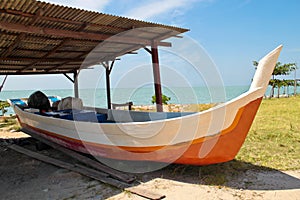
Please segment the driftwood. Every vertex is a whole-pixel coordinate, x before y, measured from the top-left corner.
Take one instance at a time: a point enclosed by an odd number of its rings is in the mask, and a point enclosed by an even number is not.
[[[94,169],[89,168],[79,164],[73,164],[53,158],[50,157],[27,149],[15,144],[11,144],[13,145],[8,146],[9,148],[26,155],[36,159],[53,165],[73,171],[79,173],[83,175],[99,181],[103,183],[108,184],[115,187],[132,193],[151,200],[157,200],[165,198],[165,195],[161,195],[142,188],[138,188],[136,185],[134,188],[132,184],[125,183],[115,179],[114,179],[108,176],[110,175],[103,172],[100,172]]]
[[[88,177],[95,179],[99,181],[122,189],[127,187],[131,185],[129,185],[108,177],[107,178],[107,174],[91,169],[89,169],[81,165],[76,165],[56,159],[27,149],[17,145],[14,144],[9,146],[9,148],[26,155],[41,161],[63,168],[76,172],[77,172]]]
[[[18,152],[47,163],[70,170],[99,181],[103,183],[108,184],[115,187],[151,200],[157,200],[165,198],[165,196],[136,186],[137,184],[135,177],[121,172],[108,167],[94,160],[74,151],[61,146],[45,139],[41,137],[34,133],[27,131],[23,130],[23,132],[27,133],[40,141],[69,156],[74,158],[79,161],[94,168],[94,169],[84,166],[80,164],[73,164],[44,155],[30,150],[14,144],[8,147]]]
[[[69,156],[79,161],[96,169],[104,172],[108,174],[112,177],[116,178],[122,181],[127,183],[131,183],[135,181],[135,177],[131,175],[126,174],[119,171],[115,170],[92,159],[82,155],[81,154],[74,151],[66,148],[60,145],[54,143],[50,141],[39,136],[31,131],[23,130],[22,131],[30,135],[36,139],[50,146],[55,149],[60,151]]]

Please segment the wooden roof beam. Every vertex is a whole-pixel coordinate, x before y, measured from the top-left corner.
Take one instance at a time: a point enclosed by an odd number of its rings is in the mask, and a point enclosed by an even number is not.
[[[100,64],[104,62],[116,60],[119,60],[115,58],[125,54],[137,54],[137,52],[133,52],[136,50],[142,47],[142,46],[135,45],[133,46],[132,46],[119,52],[102,52],[105,53],[110,54],[112,55],[102,57],[98,56],[97,58],[97,55],[99,51],[97,53],[97,50],[93,50],[93,53],[96,55],[90,55],[88,60],[82,63],[82,68],[87,68],[94,65]],[[91,62],[90,60],[91,58]]]
[[[163,33],[159,35],[155,38],[154,37],[153,41],[158,42],[167,38],[170,38],[172,36],[173,37],[177,35],[178,34],[173,32],[175,31],[169,31],[165,33]]]
[[[52,36],[68,38],[81,39],[90,40],[103,41],[110,38],[113,35],[104,34],[100,34],[84,32],[72,31],[55,29],[49,28],[45,28],[33,26],[28,26],[21,24],[12,23],[4,22],[0,22],[0,28],[9,31],[13,31],[23,33],[38,34]],[[151,41],[139,38],[125,37],[114,36],[112,41],[109,42],[113,42],[129,44],[134,44],[147,46],[151,46]],[[171,47],[171,43],[165,42],[158,42],[158,46],[164,46]]]
[[[17,36],[17,37],[13,43],[14,44],[11,44],[7,51],[3,54],[2,53],[2,57],[7,57],[18,45],[25,37],[25,35],[26,34],[22,33],[21,34]],[[42,13],[41,9],[39,9],[36,14],[37,15],[32,15],[32,18],[30,22],[28,23],[31,25],[33,25],[38,19],[42,14]]]
[[[45,58],[57,52],[57,50],[63,46],[68,42],[70,41],[70,38],[66,38],[68,39],[61,40],[63,41],[58,45],[53,48],[53,49],[43,56],[43,58]]]
[[[54,67],[50,69],[46,70],[46,72],[49,72],[54,71],[65,65],[70,62],[73,62],[71,61],[67,61],[62,63],[58,65],[57,65]],[[83,55],[79,56],[80,57],[86,54],[85,52]],[[82,61],[84,60],[83,58]],[[78,70],[77,68],[76,70]]]
[[[29,25],[33,25],[42,17],[43,11],[42,9],[38,9],[38,10],[35,15],[34,13],[32,17],[31,18],[31,22],[30,20]]]
[[[163,33],[162,33],[158,36],[155,38],[152,39],[154,40],[161,41],[168,38],[172,37],[179,38],[184,38],[178,34],[182,34],[176,31],[166,29],[167,32]],[[146,29],[140,28],[142,29],[138,29],[134,30],[134,31],[142,33],[157,34],[157,32]]]
[[[125,49],[124,50],[114,54],[110,56],[107,56],[103,59],[107,61],[108,60],[113,60],[118,57],[125,54],[129,54],[133,51],[134,51],[142,47],[143,46],[135,46]]]
[[[51,55],[55,53],[58,49],[65,45],[65,44],[71,40],[70,38],[66,38],[68,39],[64,39],[60,44],[55,47],[49,52],[42,57],[42,58],[46,58]],[[23,68],[21,71],[23,71],[32,67],[39,62],[41,62],[41,60],[39,59],[37,60],[30,65]],[[82,31],[86,28],[86,24],[82,24],[78,31]],[[70,61],[63,61],[63,63],[69,62]],[[71,61],[70,62],[74,62],[74,59]],[[40,12],[37,13],[40,15]],[[82,60],[83,59],[79,60],[82,61]]]
[[[0,70],[0,75],[36,75],[53,74],[58,74],[69,73],[73,73],[74,69],[62,69],[62,70],[50,72],[40,71],[34,71],[36,72],[32,71],[18,72],[16,70],[12,71],[14,70],[10,70],[4,71],[6,70]]]
[[[41,59],[36,59],[34,62],[20,70],[21,71],[23,71],[32,67],[36,64],[40,62],[41,62],[41,60],[46,58],[54,53],[60,48],[67,42],[71,39],[66,39],[64,40],[60,43],[60,44],[55,47],[50,51],[44,55]],[[55,62],[54,59],[53,61]],[[64,62],[66,62],[65,60]]]
[[[120,30],[123,31],[129,30],[128,29],[120,27],[112,26],[108,25],[104,25],[92,23],[87,23],[83,22],[75,21],[64,19],[52,17],[44,16],[40,16],[39,19],[42,20],[50,21],[55,22],[59,22],[68,24],[79,25],[86,24],[87,26],[98,27],[103,27],[111,29],[114,29],[120,31]],[[7,9],[0,9],[0,13],[3,13],[8,14],[21,16],[26,17],[33,17],[36,15],[29,13],[25,13],[20,11]]]
[[[56,53],[83,53],[87,51],[84,50],[57,50]],[[35,52],[46,53],[50,51],[45,50],[31,49],[19,48],[17,49],[23,51]]]
[[[69,49],[63,50],[58,49],[54,52],[59,53],[83,53],[87,51],[89,50],[83,50],[73,49],[67,50]],[[18,47],[18,50],[23,51],[31,52],[48,53],[49,51],[50,50],[40,49],[34,49]],[[6,51],[10,48],[8,47],[2,47],[1,46],[0,51],[3,50],[4,53]],[[77,40],[74,40],[72,41],[76,43]],[[5,57],[1,55],[0,55],[1,57]],[[18,37],[18,35],[15,36]]]
[[[46,58],[51,55],[55,53],[58,49],[65,45],[65,44],[71,40],[70,38],[66,38],[68,39],[64,39],[60,44],[55,47],[49,52],[42,57],[42,58]],[[30,65],[27,66],[22,69],[21,71],[23,71],[32,67],[36,64],[42,61],[39,59],[38,59]],[[87,26],[84,22],[79,29],[78,31],[83,31],[86,27]],[[40,16],[41,15],[40,13],[42,12],[38,12],[36,16]],[[69,62],[70,61],[63,61],[63,63]],[[70,62],[74,62],[74,59],[71,61]],[[79,60],[82,61],[82,60],[83,59]]]
[[[25,33],[21,33],[21,34],[16,37],[16,38],[6,51],[3,53],[2,53],[1,57],[5,58],[6,57],[17,47],[21,40],[23,40],[25,37]]]
[[[0,61],[21,61],[38,63],[43,62],[67,62],[65,61],[72,62],[80,62],[84,60],[83,58],[70,59],[66,58],[35,58],[19,57],[10,57],[6,58],[4,57],[0,57]],[[24,69],[26,68],[22,69],[22,70],[26,70]]]
[[[53,72],[58,70],[62,70],[60,69],[59,68],[67,64],[68,63],[70,62],[65,62],[60,64],[59,64],[54,67],[47,70],[45,71],[49,73],[49,72]],[[73,69],[73,72],[75,70],[79,70],[80,66],[78,69]]]
[[[82,63],[86,57],[94,48],[94,47],[88,51],[83,52],[80,56],[77,57],[81,58],[79,57],[84,57],[84,59],[82,59]],[[49,72],[55,70],[68,63],[70,62],[66,62],[60,65],[57,65],[57,66],[51,69],[47,70],[47,72]],[[80,69],[75,69],[78,70]],[[96,64],[96,61],[95,62]]]

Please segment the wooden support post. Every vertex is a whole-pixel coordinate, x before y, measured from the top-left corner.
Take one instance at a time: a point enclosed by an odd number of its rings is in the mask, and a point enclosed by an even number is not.
[[[1,92],[7,79],[8,75],[6,75],[3,81],[1,86],[0,87],[0,92]]]
[[[162,91],[161,87],[160,70],[158,53],[158,46],[156,42],[154,40],[151,45],[151,49],[152,61],[153,69],[154,83],[156,100],[156,104],[157,112],[163,112],[162,99]]]
[[[114,65],[115,61],[114,59],[111,63],[110,65],[108,61],[104,62],[102,62],[102,64],[106,71],[105,70],[106,74],[106,82],[107,98],[107,108],[110,109],[111,109],[112,105],[111,104],[111,95],[110,88],[111,90],[110,85],[110,74]]]
[[[78,76],[78,73],[76,69],[73,74],[74,86],[74,97],[77,98],[79,97],[79,93],[78,82],[78,78],[77,80]]]
[[[110,84],[110,74],[111,70],[108,62],[103,62],[102,65],[104,66],[106,74],[106,84],[107,100],[107,108],[110,109],[111,109],[111,99]]]
[[[296,70],[295,68],[294,79],[294,96],[298,95],[297,94],[297,83],[296,74]]]

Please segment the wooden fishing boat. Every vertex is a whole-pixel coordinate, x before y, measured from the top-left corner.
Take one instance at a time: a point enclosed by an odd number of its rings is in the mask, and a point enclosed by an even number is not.
[[[121,160],[148,161],[200,165],[205,165],[229,161],[235,157],[242,145],[247,135],[268,85],[269,80],[273,71],[282,47],[280,46],[260,60],[260,61],[251,85],[248,91],[234,99],[205,111],[197,113],[174,113],[158,112],[154,113],[131,111],[105,109],[85,107],[81,110],[65,110],[47,113],[42,115],[38,112],[32,112],[16,103],[12,102],[14,110],[21,125],[23,130],[28,133],[36,134],[63,146],[77,151],[103,157]]]

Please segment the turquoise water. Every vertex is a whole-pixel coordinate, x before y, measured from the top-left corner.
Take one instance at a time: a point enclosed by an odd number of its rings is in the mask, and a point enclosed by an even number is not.
[[[172,98],[168,103],[181,104],[204,103],[211,103],[222,102],[230,100],[247,91],[250,86],[226,86],[224,89],[220,88],[215,88],[209,89],[205,87],[183,88],[163,88],[163,93],[167,96]],[[131,101],[136,105],[151,105],[152,95],[154,95],[154,90],[150,87],[144,87],[136,89],[124,88],[111,89],[112,103],[122,103],[126,102]],[[80,98],[82,98],[84,105],[100,107],[106,107],[106,89],[84,89],[79,91]],[[35,91],[29,90],[17,90],[15,91],[4,91],[0,92],[0,100],[4,100],[14,98],[28,97]],[[42,91],[48,96],[53,95],[57,95],[62,97],[73,96],[73,89],[65,89],[63,90],[46,90]],[[293,87],[289,87],[289,95],[294,93]],[[265,95],[269,95],[270,91],[269,87]],[[10,108],[8,114],[12,114],[14,112]],[[300,87],[297,88],[297,93],[300,93]],[[275,94],[278,92],[275,88]],[[280,92],[283,93],[283,88]]]

